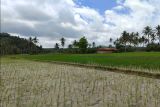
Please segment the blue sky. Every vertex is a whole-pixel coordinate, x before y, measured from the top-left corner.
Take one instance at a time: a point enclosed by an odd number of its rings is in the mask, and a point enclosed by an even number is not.
[[[80,4],[84,6],[89,6],[87,7],[93,8],[97,10],[102,14],[104,14],[105,10],[109,10],[116,6],[117,5],[116,0],[77,0],[78,4]]]

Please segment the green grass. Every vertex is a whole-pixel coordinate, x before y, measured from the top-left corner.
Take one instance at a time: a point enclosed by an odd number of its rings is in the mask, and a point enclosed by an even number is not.
[[[160,70],[160,52],[135,52],[131,53],[121,53],[103,54],[49,54],[31,55],[22,55],[17,57],[28,59],[31,60],[49,61],[55,61],[72,62],[84,64],[94,64],[106,66],[116,67],[120,67],[137,68],[157,70]]]

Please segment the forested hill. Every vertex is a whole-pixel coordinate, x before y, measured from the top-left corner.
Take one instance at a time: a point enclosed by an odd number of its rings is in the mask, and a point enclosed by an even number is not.
[[[30,38],[28,40],[24,38],[19,38],[21,37],[11,35],[7,33],[0,33],[0,53],[1,55],[10,54],[20,54],[37,53],[43,48],[40,46],[35,45],[39,42],[38,41],[36,37],[34,39]]]

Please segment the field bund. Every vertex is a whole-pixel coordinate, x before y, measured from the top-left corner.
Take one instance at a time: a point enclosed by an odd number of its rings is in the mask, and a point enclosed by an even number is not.
[[[60,64],[70,65],[82,67],[91,68],[103,70],[106,70],[115,72],[128,74],[135,75],[143,76],[148,77],[160,79],[160,52],[133,52],[129,53],[121,53],[103,54],[48,54],[30,55],[26,55],[8,56],[11,57],[14,59],[17,58],[30,60],[42,62],[47,62],[51,63]]]
[[[34,60],[32,61],[44,62],[56,64],[65,65],[79,67],[87,68],[91,69],[95,69],[103,71],[113,72],[118,73],[122,73],[130,75],[135,75],[145,77],[151,78],[160,79],[160,72],[156,71],[153,70],[153,71],[141,69],[137,69],[133,68],[134,69],[129,68],[131,69],[125,68],[124,67],[122,68],[113,67],[98,65],[89,64],[73,63],[69,62],[55,61],[46,61]]]

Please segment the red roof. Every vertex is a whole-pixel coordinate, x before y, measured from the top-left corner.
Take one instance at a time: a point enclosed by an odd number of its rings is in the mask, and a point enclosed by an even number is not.
[[[115,48],[101,48],[97,49],[97,51],[117,51],[117,49]]]

